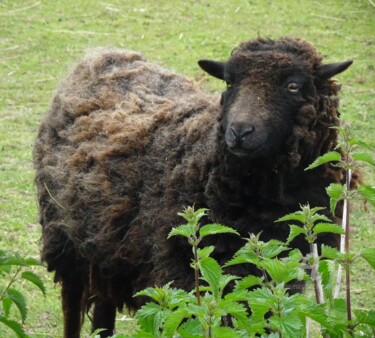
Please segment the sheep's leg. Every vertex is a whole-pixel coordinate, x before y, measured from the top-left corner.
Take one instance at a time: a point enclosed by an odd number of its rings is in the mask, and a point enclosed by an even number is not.
[[[103,299],[96,299],[93,313],[92,328],[92,332],[100,328],[105,330],[100,332],[100,337],[103,338],[112,336],[114,331],[115,325],[116,307],[111,301]]]
[[[76,279],[75,280],[62,278],[62,304],[64,319],[64,338],[79,338],[82,323],[82,319],[81,302],[83,291],[83,287],[81,283]]]

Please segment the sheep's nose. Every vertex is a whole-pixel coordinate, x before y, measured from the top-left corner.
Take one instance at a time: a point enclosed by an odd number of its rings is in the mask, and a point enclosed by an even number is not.
[[[229,128],[231,129],[231,132],[235,139],[237,143],[237,144],[241,144],[245,137],[251,134],[255,131],[255,127],[251,125],[249,126],[248,126],[244,129],[237,129],[233,127]]]

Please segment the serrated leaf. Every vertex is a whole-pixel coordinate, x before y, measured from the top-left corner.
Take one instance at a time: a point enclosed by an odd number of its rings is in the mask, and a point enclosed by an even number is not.
[[[275,299],[274,295],[268,288],[262,287],[263,288],[258,288],[248,293],[248,302],[251,309],[253,318],[258,320],[263,319],[265,315],[272,307],[274,303]]]
[[[202,337],[202,328],[201,324],[198,319],[194,318],[195,319],[190,319],[183,323],[178,329],[178,333],[180,334],[181,338],[195,338]]]
[[[209,224],[202,226],[199,231],[200,237],[202,237],[202,238],[209,235],[213,235],[225,233],[229,233],[239,235],[239,233],[234,229],[230,227],[225,226],[218,224]]]
[[[329,197],[333,198],[337,200],[342,199],[344,196],[344,186],[338,183],[332,183],[326,189],[329,196]]]
[[[198,258],[201,259],[205,257],[209,257],[214,250],[214,246],[209,246],[202,248],[198,248]]]
[[[364,162],[371,165],[375,167],[375,160],[373,156],[371,154],[362,152],[360,153],[356,153],[352,154],[352,156],[353,160],[358,161]]]
[[[323,326],[324,327],[328,327],[330,324],[327,319],[327,314],[325,310],[325,305],[323,304],[316,304],[316,302],[312,300],[311,301],[307,300],[304,305],[302,305],[300,309],[301,313],[317,322]]]
[[[234,328],[226,327],[213,327],[213,337],[228,338],[242,338],[236,331]]]
[[[358,322],[364,324],[370,325],[371,327],[375,327],[375,310],[369,310],[369,311],[358,309],[357,311],[357,309],[353,311]]]
[[[1,322],[6,326],[16,333],[19,338],[26,338],[27,336],[22,327],[18,322],[11,320],[8,319],[0,315],[0,322]]]
[[[42,292],[45,297],[46,293],[46,289],[43,282],[39,276],[34,273],[30,271],[24,271],[26,272],[22,272],[21,277],[26,280],[27,280],[32,283],[39,288]]]
[[[193,223],[197,223],[202,217],[206,215],[206,211],[208,211],[208,209],[204,208],[199,209],[195,211],[194,208],[195,207],[187,207],[183,212],[179,212],[178,215],[182,217],[189,222]]]
[[[155,288],[150,287],[140,291],[141,292],[137,292],[134,296],[146,296],[151,298],[156,302],[163,306],[165,302],[168,298],[169,294],[174,290],[176,289],[170,288],[170,286],[172,282],[170,282],[161,287],[153,287]]]
[[[361,256],[371,265],[374,270],[375,268],[375,248],[368,248],[363,250]]]
[[[240,249],[235,255],[234,258],[233,258],[224,264],[224,267],[227,267],[233,265],[248,263],[251,263],[257,265],[259,262],[259,258],[253,251],[249,251],[249,249],[245,246],[245,247]]]
[[[25,298],[22,293],[15,289],[11,288],[7,290],[6,295],[11,299],[18,309],[21,316],[21,318],[23,322],[26,320],[27,316],[27,307]]]
[[[291,314],[287,315],[284,315],[281,317],[274,316],[269,319],[270,326],[271,328],[279,330],[283,335],[281,336],[290,337],[300,337],[302,336],[302,332],[300,331],[304,329],[304,326],[301,320],[298,316],[297,314]]]
[[[372,187],[367,185],[361,185],[358,187],[358,191],[362,197],[372,205],[375,207],[375,188]]]
[[[151,303],[147,303],[140,308],[136,313],[136,317],[141,328],[147,332],[154,332],[154,322],[156,317],[158,313],[162,311],[162,307],[158,304],[150,302]]]
[[[289,243],[296,237],[301,234],[306,234],[307,232],[308,231],[304,228],[300,226],[294,225],[289,225],[290,227],[290,232],[287,241],[287,243]]]
[[[319,157],[304,170],[310,170],[319,166],[325,163],[330,162],[334,162],[341,161],[341,154],[335,151],[331,151]]]
[[[214,259],[210,257],[202,258],[199,262],[200,271],[204,280],[208,283],[212,290],[212,292],[215,298],[217,298],[219,294],[219,285],[220,279],[222,275],[222,270],[220,266]]]
[[[332,248],[332,247],[326,245],[322,245],[322,257],[323,257],[334,260],[340,258],[342,258],[342,254],[336,248]]]
[[[2,307],[3,313],[6,318],[9,317],[10,309],[12,304],[12,300],[8,297],[7,296],[3,296],[2,300],[2,304],[3,308]],[[0,290],[0,294],[2,292],[1,288]]]
[[[290,250],[284,243],[278,240],[271,240],[263,244],[262,253],[262,254],[264,258],[273,258],[280,254],[282,252]]]
[[[276,220],[275,222],[279,222],[294,221],[298,221],[302,223],[304,223],[306,222],[306,218],[305,214],[301,211],[297,211],[297,212],[289,214],[286,215]]]
[[[332,299],[333,295],[333,291],[335,280],[335,265],[334,261],[330,260],[319,260],[318,272],[320,273],[323,290],[324,294],[327,299]]]
[[[189,224],[185,224],[172,229],[169,233],[167,237],[167,239],[168,239],[174,236],[180,235],[184,237],[188,238],[195,235],[194,228]]]
[[[165,309],[162,310],[157,313],[156,314],[154,318],[153,327],[154,336],[157,337],[162,329],[164,324],[165,320],[170,313],[170,311]]]
[[[124,336],[127,338],[155,338],[154,334],[141,329],[135,333],[134,333],[130,336]],[[117,338],[117,335],[113,337],[116,338]]]
[[[317,214],[317,213],[311,216],[311,221],[314,223],[318,221],[331,222],[332,222],[332,220],[326,216],[325,215]],[[324,209],[326,208],[322,208],[320,209]]]
[[[342,227],[332,223],[319,223],[314,226],[313,231],[316,234],[328,232],[331,233],[341,234],[345,234],[345,232],[342,228]]]
[[[220,279],[219,285],[220,289],[220,290],[224,290],[225,287],[231,282],[240,278],[240,277],[232,275],[222,275]]]
[[[340,184],[336,183],[331,183],[326,189],[327,193],[330,198],[330,210],[332,214],[333,216],[336,208],[336,206],[338,201],[344,198],[344,186]]]
[[[261,284],[261,283],[263,280],[262,278],[251,275],[248,275],[237,281],[234,289],[236,290],[234,291],[239,291],[246,290],[253,287],[253,286]]]
[[[184,319],[189,318],[192,316],[186,308],[180,308],[175,311],[169,314],[169,315],[166,319],[164,325],[164,331],[165,337],[169,337],[172,338],[175,333],[180,325]]]
[[[28,266],[43,266],[43,263],[40,261],[36,259],[29,257],[28,257],[24,259],[24,263]]]
[[[295,274],[285,262],[277,259],[264,259],[261,263],[261,265],[267,272],[270,275],[271,279],[277,283],[286,283],[295,278]]]

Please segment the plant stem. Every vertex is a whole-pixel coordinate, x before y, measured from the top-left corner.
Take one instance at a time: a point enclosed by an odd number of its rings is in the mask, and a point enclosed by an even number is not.
[[[346,276],[346,297],[347,313],[347,317],[348,321],[352,321],[351,308],[351,301],[350,278],[350,271],[349,262],[347,262],[345,266]],[[350,247],[349,244],[350,225],[349,218],[349,214],[350,206],[349,199],[347,199],[346,208],[347,208],[346,213],[346,217],[345,240],[345,254],[349,254]],[[351,171],[352,170],[348,169],[346,171],[346,187],[348,192],[350,191]],[[349,160],[348,155],[347,154],[347,164]]]
[[[0,301],[2,300],[7,293],[8,291],[16,280],[17,280],[18,275],[22,268],[21,266],[17,266],[17,269],[13,276],[11,277],[9,282],[5,289],[3,291],[0,295]]]
[[[318,270],[319,258],[318,254],[317,245],[316,243],[312,243],[310,244],[310,248],[314,261],[314,262],[312,266],[312,275],[314,279],[314,287],[316,299],[317,304],[322,304],[325,302],[324,297],[323,290],[321,282],[321,278]]]
[[[195,280],[196,296],[198,305],[201,306],[201,301],[199,289],[199,277],[198,258],[198,252],[197,245],[194,244],[193,247],[194,256],[195,266]]]

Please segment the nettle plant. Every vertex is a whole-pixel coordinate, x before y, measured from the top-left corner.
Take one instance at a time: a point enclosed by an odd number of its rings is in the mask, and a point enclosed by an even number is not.
[[[17,253],[12,251],[0,250],[0,336],[4,337],[4,332],[2,331],[2,327],[6,327],[15,333],[20,338],[27,336],[22,326],[27,317],[28,311],[27,303],[24,294],[20,291],[25,281],[35,286],[45,295],[46,291],[44,284],[40,277],[31,270],[33,266],[41,266],[42,264],[37,260],[33,258],[24,257]],[[12,311],[12,307],[16,308],[19,315]]]
[[[375,167],[375,161],[370,154],[360,150],[364,144],[353,139],[348,129],[338,128],[342,140],[338,146],[339,151],[330,152],[320,157],[305,170],[309,170],[328,162],[345,169],[346,177],[344,184],[332,184],[326,189],[330,199],[331,211],[333,215],[338,202],[343,201],[344,214],[342,227],[332,223],[328,217],[319,213],[323,208],[312,208],[308,205],[303,205],[300,210],[280,218],[277,222],[291,222],[289,237],[285,243],[278,240],[261,241],[261,234],[252,234],[245,240],[245,244],[224,267],[220,266],[211,255],[214,250],[214,246],[199,247],[203,237],[225,233],[229,236],[239,235],[234,229],[218,224],[209,224],[201,226],[200,221],[206,214],[207,209],[194,210],[191,206],[187,208],[180,214],[188,223],[172,229],[168,237],[179,236],[185,237],[191,246],[193,259],[191,265],[195,275],[195,289],[190,292],[173,288],[171,282],[162,287],[147,288],[134,296],[148,296],[153,301],[144,305],[136,314],[140,330],[131,337],[218,337],[222,338],[249,337],[303,337],[310,336],[310,322],[314,321],[318,323],[322,337],[373,337],[375,333],[375,310],[351,310],[350,281],[350,267],[358,258],[364,258],[375,270],[375,248],[364,248],[360,254],[349,251],[349,205],[352,199],[360,197],[375,206],[375,189],[368,185],[361,185],[356,189],[350,189],[351,173],[361,162]],[[323,245],[319,256],[316,241],[318,233],[330,232],[342,235],[342,244],[340,250]],[[223,268],[237,264],[250,264],[255,265],[259,270],[259,276],[250,275],[242,278],[234,275],[225,274]],[[310,253],[304,256],[298,249],[290,249],[289,244],[296,236],[303,236],[310,245]],[[316,298],[295,291],[290,292],[291,286],[311,282]],[[345,298],[340,297],[341,268],[346,272]],[[284,257],[280,258],[282,252]]]

